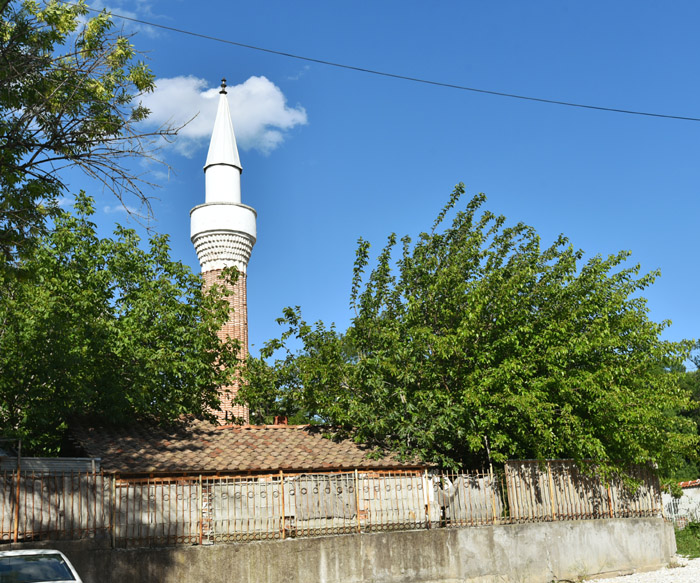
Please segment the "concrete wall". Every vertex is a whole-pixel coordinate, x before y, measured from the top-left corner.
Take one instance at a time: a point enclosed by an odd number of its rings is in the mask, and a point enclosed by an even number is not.
[[[68,555],[87,583],[132,583],[157,581],[161,583],[264,583],[454,583],[458,582],[481,583],[543,583],[656,569],[668,564],[675,552],[675,540],[672,526],[660,518],[572,521],[355,535],[240,544],[133,550],[89,549],[78,543],[42,545],[61,549]],[[13,545],[25,549],[38,544]]]

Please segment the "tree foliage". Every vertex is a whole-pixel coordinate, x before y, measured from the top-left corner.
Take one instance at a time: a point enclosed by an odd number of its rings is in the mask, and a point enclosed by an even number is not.
[[[146,251],[139,247],[139,238],[134,231],[117,226],[113,238],[99,238],[89,218],[94,209],[90,198],[79,196],[76,216],[63,212],[57,217],[54,230],[42,238],[32,254],[20,264],[28,277],[20,278],[0,273],[0,433],[23,438],[25,449],[37,453],[57,453],[63,434],[71,422],[102,423],[129,423],[137,419],[166,423],[184,414],[205,414],[208,409],[218,407],[217,387],[232,384],[238,346],[234,341],[220,342],[216,334],[228,315],[227,290],[218,285],[204,295],[201,278],[192,274],[188,267],[170,259],[167,236],[152,236]]]
[[[128,193],[135,194],[143,202],[148,202],[142,191],[140,178],[129,170],[128,161],[134,157],[152,157],[152,137],[173,133],[169,130],[141,134],[137,124],[149,114],[138,102],[138,95],[155,87],[153,75],[138,57],[128,39],[112,30],[113,23],[105,13],[86,20],[87,9],[83,1],[68,3],[56,1],[15,0],[2,3],[0,15],[0,197],[0,261],[14,259],[27,243],[44,230],[46,217],[56,212],[59,195],[65,190],[61,170],[70,167],[77,167],[120,197]]]
[[[273,414],[299,415],[328,424],[359,441],[455,468],[515,458],[556,458],[593,459],[613,470],[631,463],[653,463],[665,467],[674,452],[689,452],[698,442],[697,436],[687,432],[688,419],[668,412],[684,410],[690,401],[679,383],[679,373],[667,372],[687,357],[690,343],[662,341],[661,334],[667,324],[651,322],[642,292],[659,274],[639,275],[639,266],[625,267],[628,252],[583,261],[583,255],[562,236],[544,249],[534,229],[521,223],[507,227],[504,217],[480,210],[486,198],[478,194],[457,212],[453,211],[465,189],[460,184],[430,230],[414,241],[392,235],[369,273],[369,243],[359,240],[350,300],[355,316],[344,335],[320,322],[310,326],[297,309],[286,309],[280,323],[286,327],[280,338],[268,342],[258,358],[250,358],[239,400],[248,402],[254,421],[268,421]],[[295,341],[303,347],[296,352],[288,347]],[[454,212],[452,224],[444,226],[449,212]]]
[[[689,431],[696,435],[700,434],[700,370],[697,369],[692,371],[682,372],[680,379],[681,385],[691,396],[692,399],[690,408],[680,413],[689,419],[691,423]],[[678,464],[678,469],[671,475],[675,481],[685,481],[694,480],[700,478],[700,456],[695,452],[691,452],[695,455],[679,455],[680,460]],[[700,358],[697,355],[691,358],[696,367],[700,367]]]

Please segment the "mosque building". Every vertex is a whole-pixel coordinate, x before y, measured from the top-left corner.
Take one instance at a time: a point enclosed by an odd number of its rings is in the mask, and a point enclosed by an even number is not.
[[[78,427],[73,432],[73,440],[86,456],[101,459],[101,472],[128,478],[206,475],[246,475],[285,472],[331,472],[358,470],[376,471],[421,470],[427,466],[416,460],[399,461],[395,455],[369,456],[370,450],[352,441],[326,439],[326,428],[303,425],[249,425],[249,408],[232,403],[240,385],[220,387],[221,410],[215,412],[217,423],[194,419],[186,419],[172,427],[161,427],[140,423],[127,427]],[[229,318],[219,331],[219,337],[238,339],[243,357],[248,355],[247,267],[257,235],[255,210],[241,202],[241,165],[232,123],[224,80],[221,87],[217,113],[205,166],[205,202],[191,209],[191,236],[200,264],[205,288],[222,283],[219,277],[224,269],[235,267],[240,275],[234,284],[229,284]]]

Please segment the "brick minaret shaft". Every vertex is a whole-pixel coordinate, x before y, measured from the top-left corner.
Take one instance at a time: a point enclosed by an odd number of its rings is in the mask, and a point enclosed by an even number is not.
[[[239,358],[244,359],[248,354],[247,290],[246,281],[247,277],[245,273],[239,273],[239,277],[233,286],[227,286],[233,292],[228,297],[229,307],[229,319],[220,329],[217,333],[218,337],[222,340],[229,338],[237,339],[240,343]],[[239,389],[239,383],[235,381],[233,385],[219,387],[220,410],[215,412],[220,424],[230,424],[234,418],[244,419],[247,425],[249,421],[249,415],[248,406],[234,405],[232,402]],[[219,279],[222,269],[206,271],[202,273],[205,290],[214,284],[222,285]]]
[[[223,284],[217,279],[224,268],[234,266],[238,269],[239,278],[231,288],[229,319],[218,332],[220,338],[235,338],[241,343],[241,358],[248,355],[247,282],[247,266],[256,237],[256,214],[254,209],[241,203],[240,179],[242,170],[231,120],[224,78],[221,88],[217,113],[207,158],[204,168],[206,188],[205,203],[191,209],[191,237],[200,262],[205,289],[216,283]],[[233,417],[242,418],[247,423],[249,419],[248,409],[244,406],[233,406],[232,401],[239,388],[237,381],[234,385],[220,388],[221,409],[215,412],[221,424],[230,423]]]

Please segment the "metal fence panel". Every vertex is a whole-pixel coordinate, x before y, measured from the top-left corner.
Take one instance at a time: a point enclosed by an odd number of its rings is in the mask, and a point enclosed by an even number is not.
[[[504,519],[504,506],[501,491],[502,481],[498,474],[480,472],[457,474],[443,474],[440,478],[440,490],[439,501],[445,526],[471,526],[497,523]]]
[[[350,473],[338,473],[334,474],[305,474],[286,479],[285,486],[291,501],[288,519],[288,532],[290,536],[307,536],[351,532],[357,528],[357,500],[355,475]]]
[[[365,473],[359,477],[360,529],[369,531],[414,528],[420,528],[427,526],[427,518],[426,514],[430,500],[434,498],[433,483],[420,473]]]
[[[682,529],[690,522],[700,522],[700,488],[685,489],[681,498],[675,498],[669,494],[663,494],[664,515],[673,522],[675,526]]]
[[[72,473],[62,475],[30,474],[13,471],[0,473],[0,540],[9,541],[48,539],[58,540],[65,539],[70,540],[107,535],[110,526],[109,517],[111,505],[110,480],[99,474]]]
[[[507,462],[503,471],[449,473],[407,472],[347,472],[226,477],[190,477],[147,479],[114,479],[97,474],[19,475],[14,472],[0,473],[0,540],[59,539],[111,536],[113,545],[118,547],[229,542],[389,530],[473,526],[513,522],[649,516],[659,515],[661,507],[659,481],[647,467],[634,469],[640,485],[635,489],[618,480],[604,481],[582,471],[571,460]]]
[[[205,525],[205,540],[212,542],[281,538],[284,501],[284,490],[281,480],[274,476],[256,478],[225,478],[203,481],[210,512],[205,512],[208,521]]]
[[[612,478],[606,482],[593,473],[594,467],[588,472],[581,471],[576,463],[570,460],[553,460],[544,462],[533,460],[510,461],[505,464],[505,476],[510,520],[516,521],[540,521],[570,519],[587,519],[655,516],[660,514],[660,489],[658,478],[647,468],[641,467],[631,468],[630,475],[639,482],[636,487],[626,484],[623,480]]]
[[[173,479],[175,480],[139,480],[127,481],[117,480],[115,484],[115,502],[113,510],[113,539],[118,546],[177,544],[190,544],[200,542],[202,521],[201,487],[198,480]]]

